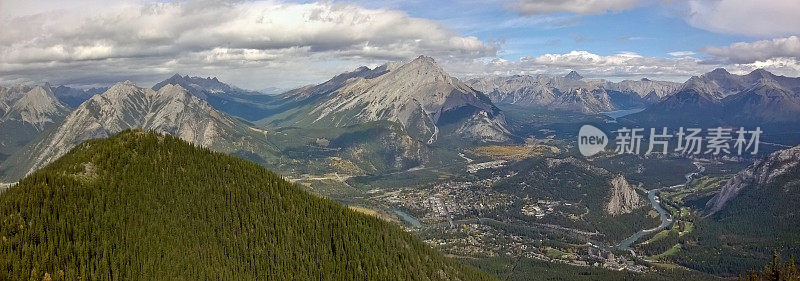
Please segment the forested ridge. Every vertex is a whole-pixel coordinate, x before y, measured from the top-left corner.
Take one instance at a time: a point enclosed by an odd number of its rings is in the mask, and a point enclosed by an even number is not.
[[[447,258],[396,225],[348,209],[339,203],[309,194],[255,163],[194,146],[171,136],[139,131],[125,131],[111,138],[87,141],[53,163],[21,180],[18,185],[0,194],[0,280],[368,280],[493,280],[485,273]]]

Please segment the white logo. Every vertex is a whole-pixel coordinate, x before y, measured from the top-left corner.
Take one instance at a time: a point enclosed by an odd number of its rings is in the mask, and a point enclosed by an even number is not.
[[[578,140],[578,145],[580,153],[585,157],[589,157],[594,155],[604,150],[608,142],[608,138],[606,134],[599,129],[593,126],[589,125],[584,125],[579,129]]]

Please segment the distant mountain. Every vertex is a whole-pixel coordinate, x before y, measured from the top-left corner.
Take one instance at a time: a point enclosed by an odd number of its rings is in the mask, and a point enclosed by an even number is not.
[[[635,81],[628,80],[616,83],[595,79],[587,79],[573,71],[562,77],[550,77],[543,75],[532,76],[528,75],[518,75],[506,77],[494,76],[470,79],[466,83],[474,88],[487,94],[493,102],[498,103],[513,104],[521,106],[536,106],[589,114],[618,109],[641,107],[654,102],[674,92],[678,84],[670,82],[645,80]]]
[[[156,91],[145,88],[140,88],[129,82],[116,84],[103,94],[97,95],[86,101],[55,127],[17,153],[0,165],[5,179],[17,179],[44,166],[64,154],[78,144],[86,140],[96,138],[104,138],[126,129],[141,129],[167,133],[201,146],[228,153],[238,154],[261,163],[266,161],[262,158],[271,156],[270,147],[264,138],[264,134],[234,118],[216,110],[207,103],[192,95],[181,86],[167,85]]]
[[[584,77],[577,72],[575,71],[571,71],[566,75],[564,77],[565,79],[574,80],[582,80]]]
[[[23,86],[17,86],[7,89],[0,89],[0,99],[4,105],[1,107],[3,113],[0,118],[0,160],[4,160],[43,132],[61,121],[71,111],[68,107],[57,100],[49,85],[31,87]]]
[[[297,105],[296,106],[263,122],[271,126],[343,127],[367,122],[384,120],[399,123],[412,136],[431,144],[443,137],[453,136],[481,141],[509,141],[509,135],[502,112],[484,95],[445,73],[432,58],[421,56],[408,63],[388,63],[373,69],[362,67],[351,72],[341,74],[324,83],[313,86],[308,86],[287,92],[280,97],[283,102]]]
[[[0,280],[76,280],[92,276],[101,279],[230,280],[496,280],[488,274],[446,257],[397,225],[372,216],[359,213],[331,200],[310,194],[257,164],[197,147],[172,136],[136,131],[126,131],[114,137],[84,142],[43,169],[21,180],[18,185],[0,193],[0,227],[3,239],[0,254]],[[115,85],[107,97],[129,91],[152,94],[152,90]],[[159,95],[180,95],[180,90],[168,86],[159,91]]]
[[[205,78],[199,77],[182,76],[177,73],[167,79],[158,83],[152,87],[154,90],[158,90],[163,87],[170,84],[175,85],[179,85],[188,90],[189,92],[202,99],[207,99],[209,95],[220,95],[243,94],[259,94],[261,93],[246,90],[220,82],[217,77],[209,77]]]
[[[640,80],[625,80],[618,82],[606,82],[603,87],[608,91],[613,92],[617,92],[631,96],[637,96],[645,101],[645,103],[655,103],[677,92],[681,85],[681,83],[666,81],[657,81],[644,78]]]
[[[232,115],[251,121],[259,120],[276,112],[268,105],[273,101],[273,96],[243,89],[229,85],[220,81],[215,77],[209,77],[205,78],[197,77],[183,76],[176,74],[171,77],[154,85],[152,89],[156,91],[167,85],[179,85],[187,90],[194,95],[201,99],[206,101],[215,108]]]
[[[711,126],[723,125],[736,126],[776,126],[776,124],[800,124],[800,95],[800,78],[792,78],[775,75],[762,69],[757,70],[745,75],[737,75],[729,73],[723,69],[717,69],[703,75],[693,77],[683,84],[676,94],[669,97],[639,113],[626,117],[635,122],[644,123],[673,124]]]
[[[18,84],[7,88],[0,86],[0,117],[2,117],[15,101],[22,97],[24,94],[32,89],[32,87],[22,84]]]
[[[63,103],[71,107],[72,108],[76,108],[85,101],[95,95],[100,94],[108,90],[108,87],[95,87],[87,89],[72,88],[67,86],[62,85],[51,89],[55,96]]]

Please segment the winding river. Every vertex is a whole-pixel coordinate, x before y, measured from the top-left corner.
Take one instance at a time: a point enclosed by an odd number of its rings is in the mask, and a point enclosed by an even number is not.
[[[686,181],[685,183],[673,186],[650,190],[648,193],[648,198],[653,208],[658,212],[661,222],[659,226],[651,229],[641,230],[622,241],[617,248],[621,250],[628,250],[632,244],[642,237],[654,233],[656,233],[665,229],[673,223],[673,219],[662,206],[660,198],[658,196],[662,189],[668,189],[666,190],[684,187],[688,188],[693,179],[705,171],[705,167],[701,166],[698,162],[692,163],[697,167],[697,171],[685,174]]]

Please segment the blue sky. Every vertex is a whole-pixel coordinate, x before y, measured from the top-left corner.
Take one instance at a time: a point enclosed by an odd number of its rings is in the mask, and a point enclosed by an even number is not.
[[[644,78],[678,81],[721,67],[740,75],[761,67],[781,75],[800,77],[800,0],[611,0],[367,1],[194,0],[172,1],[126,0],[42,0],[33,4],[26,0],[0,0],[0,36],[0,85],[45,82],[87,87],[128,80],[147,85],[177,73],[201,76],[216,76],[227,82],[253,89],[275,87],[284,89],[323,81],[334,75],[363,65],[376,66],[387,61],[408,60],[420,55],[433,56],[445,70],[458,77],[523,74],[562,75],[574,69],[587,77],[615,80]]]
[[[572,50],[587,50],[600,55],[608,55],[624,52],[635,52],[645,56],[656,56],[671,57],[668,53],[682,51],[696,51],[706,46],[723,45],[763,38],[725,33],[717,33],[693,27],[680,17],[680,5],[658,4],[651,4],[629,10],[596,15],[583,15],[566,12],[538,15],[521,15],[505,6],[508,1],[436,1],[434,10],[429,1],[365,1],[360,3],[366,7],[400,9],[415,17],[433,19],[457,30],[462,34],[475,36],[484,41],[504,41],[500,57],[510,60],[515,60],[525,56],[536,56],[549,53],[559,53]]]

